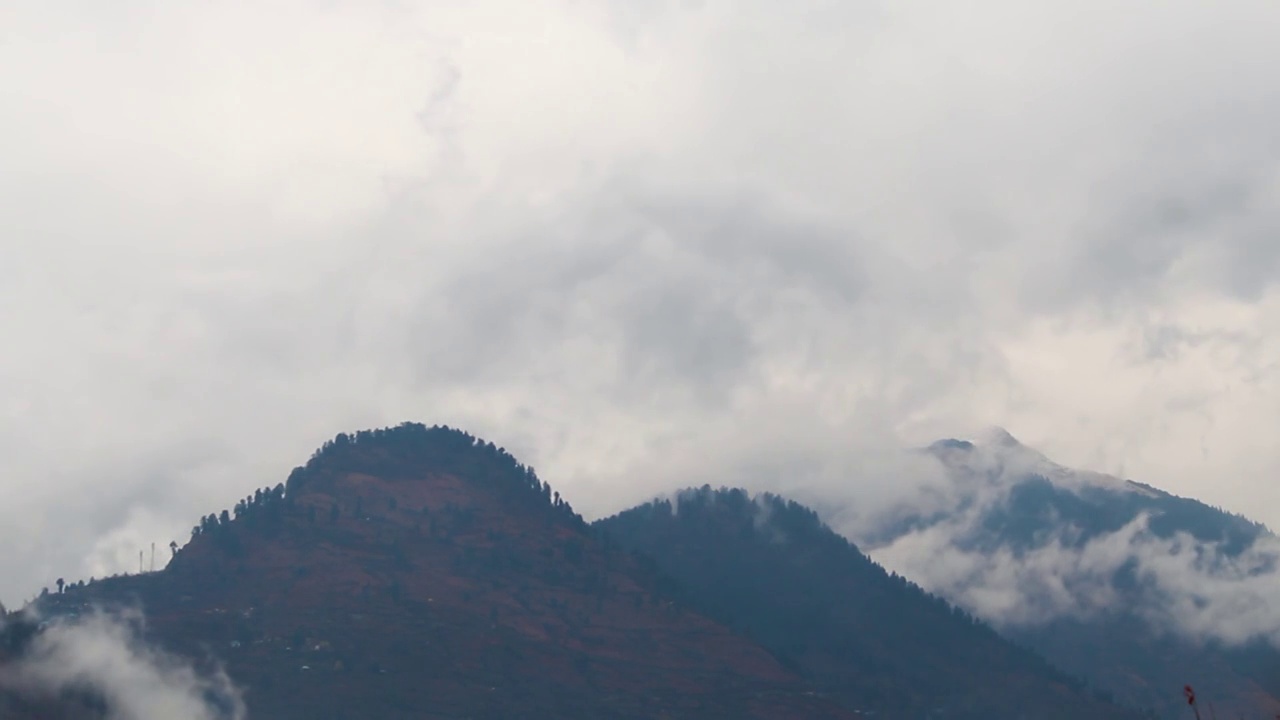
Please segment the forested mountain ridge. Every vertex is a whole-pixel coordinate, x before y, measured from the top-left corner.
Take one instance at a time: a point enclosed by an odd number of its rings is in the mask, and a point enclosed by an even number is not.
[[[25,615],[54,623],[98,607],[132,606],[146,613],[145,639],[184,658],[215,658],[243,691],[250,719],[379,718],[384,720],[441,718],[730,718],[847,720],[855,715],[813,693],[807,683],[752,641],[683,605],[664,577],[623,549],[599,538],[556,492],[502,450],[458,430],[409,424],[390,429],[337,436],[281,485],[257,492],[226,512],[206,517],[164,571],[72,584],[38,599]],[[74,707],[73,720],[102,717],[91,705]],[[13,708],[28,699],[9,695]],[[9,661],[22,662],[20,646]]]
[[[548,484],[502,449],[455,429],[407,424],[394,428],[337,435],[285,479],[200,520],[163,572],[63,583],[8,619],[0,631],[0,716],[14,720],[96,720],[107,716],[104,696],[88,685],[34,694],[10,682],[49,624],[74,623],[99,607],[141,609],[140,639],[200,665],[225,667],[253,717],[508,718],[853,718],[1140,717],[1131,709],[1168,701],[1176,711],[1181,685],[1191,681],[1220,700],[1246,696],[1260,708],[1272,697],[1280,663],[1267,643],[1226,647],[1140,633],[1144,619],[1131,611],[991,629],[961,598],[934,587],[935,596],[872,560],[806,508],[779,498],[704,487],[588,525]],[[871,552],[895,550],[918,531],[952,527],[951,545],[932,549],[943,561],[951,551],[1021,563],[1047,546],[1082,551],[1135,525],[1128,513],[1163,507],[1166,529],[1153,511],[1147,532],[1156,542],[1210,542],[1239,569],[1271,534],[1259,525],[1137,484],[1099,476],[1081,477],[1021,454],[985,458],[972,442],[948,441],[927,449],[953,470],[959,499],[939,510],[887,519]],[[215,713],[235,704],[211,695]]]
[[[893,718],[947,717],[956,718],[1138,718],[1142,714],[1116,705],[1054,668],[1034,653],[1009,643],[981,622],[873,562],[855,546],[823,524],[814,511],[772,495],[752,497],[742,490],[713,490],[708,486],[634,508],[595,524],[624,545],[653,557],[658,566],[685,586],[695,607],[761,641],[784,661],[852,709]]]

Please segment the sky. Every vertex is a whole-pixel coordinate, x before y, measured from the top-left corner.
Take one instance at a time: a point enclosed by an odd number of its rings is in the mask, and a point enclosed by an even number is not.
[[[958,1],[562,0],[339,0],[191,3],[0,0],[0,540],[0,600],[14,606],[55,581],[137,569],[138,551],[184,541],[198,518],[278,481],[335,433],[412,421],[457,425],[511,450],[592,519],[678,487],[708,483],[785,490],[825,487],[873,504],[915,482],[896,449],[999,424],[1060,463],[1133,478],[1280,526],[1280,445],[1271,440],[1280,397],[1280,83],[1280,6],[1272,0]]]

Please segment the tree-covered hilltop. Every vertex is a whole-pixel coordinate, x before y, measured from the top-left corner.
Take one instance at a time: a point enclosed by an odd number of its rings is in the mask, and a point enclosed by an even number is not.
[[[292,497],[320,478],[346,472],[356,472],[407,480],[420,479],[424,468],[430,468],[433,473],[453,475],[470,481],[486,483],[532,506],[547,506],[580,525],[585,524],[564,498],[547,483],[540,480],[532,467],[522,464],[503,448],[461,430],[440,425],[429,427],[420,423],[407,422],[393,427],[339,434],[316,451],[305,465],[294,469],[284,486],[284,497]]]
[[[315,483],[345,473],[360,473],[401,480],[421,479],[422,472],[452,475],[497,489],[507,497],[527,506],[551,508],[557,516],[584,528],[585,523],[560,494],[538,478],[533,468],[519,462],[503,448],[463,431],[445,426],[406,422],[397,426],[339,434],[316,450],[306,464],[295,468],[284,483],[261,489],[237,502],[233,508],[205,516],[192,532],[194,538],[206,533],[213,534],[239,520],[250,529],[273,529],[284,515],[298,512],[292,501]],[[305,512],[315,513],[314,507]]]
[[[163,571],[68,585],[37,600],[32,616],[74,622],[97,607],[137,609],[145,613],[145,639],[177,657],[214,662],[244,687],[251,717],[416,720],[423,717],[738,720],[855,720],[849,709],[813,693],[811,684],[782,666],[766,648],[682,604],[677,587],[645,561],[600,538],[535,474],[497,447],[452,429],[408,426],[338,436],[291,476],[288,483],[248,495],[230,510],[207,517]],[[0,692],[0,719],[101,720],[100,716],[10,713]]]
[[[334,521],[342,509],[336,504],[319,513],[315,506],[301,507],[294,501],[316,484],[346,473],[368,474],[399,481],[423,480],[423,474],[448,475],[495,490],[503,500],[544,513],[551,519],[585,531],[589,526],[551,485],[540,480],[532,467],[522,464],[502,447],[446,425],[427,426],[421,423],[406,422],[397,426],[340,433],[317,449],[304,465],[294,468],[286,482],[260,488],[228,508],[201,517],[191,531],[190,540],[205,538],[230,555],[239,556],[243,553],[243,533],[274,535],[282,530],[288,517],[313,522],[319,519]],[[59,578],[56,593],[75,592],[97,581],[126,577],[119,575],[108,578],[64,582]],[[170,553],[176,558],[185,545],[175,540],[169,543]],[[467,515],[464,511],[449,507],[443,514]],[[359,510],[359,499],[346,511]]]
[[[941,717],[1132,718],[1140,715],[1112,704],[1031,652],[1003,640],[987,626],[896,574],[885,571],[841,536],[824,526],[814,511],[770,494],[753,498],[744,491],[705,487],[629,510],[595,525],[625,546],[652,556],[660,569],[684,584],[696,607],[752,636],[788,664],[854,709],[877,712],[883,717]]]

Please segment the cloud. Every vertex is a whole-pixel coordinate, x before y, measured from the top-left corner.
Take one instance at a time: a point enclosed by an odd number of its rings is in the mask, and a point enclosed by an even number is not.
[[[1017,552],[1005,546],[993,552],[962,549],[953,544],[962,531],[945,524],[907,535],[874,553],[875,558],[998,627],[1013,628],[1037,625],[1060,618],[1088,619],[1126,611],[1137,612],[1158,632],[1170,632],[1198,640],[1213,639],[1236,645],[1260,638],[1280,645],[1280,614],[1272,602],[1280,587],[1276,564],[1280,556],[1280,540],[1263,538],[1238,557],[1227,559],[1218,544],[1198,541],[1186,534],[1161,539],[1147,530],[1147,517],[1143,515],[1118,531],[1104,534],[1078,547],[1066,537],[1056,537],[1030,551]],[[1133,577],[1142,589],[1134,594],[1116,587],[1118,573]]]
[[[1203,541],[1185,532],[1156,533],[1150,527],[1154,512],[1142,511],[1113,526],[1081,526],[1074,517],[1049,517],[1023,537],[1017,515],[1005,526],[1000,517],[1013,506],[1016,485],[1033,473],[1049,479],[1055,487],[1092,505],[1088,513],[1093,520],[1108,519],[1107,511],[1124,512],[1123,493],[1149,492],[1104,475],[1065,469],[1000,431],[971,448],[943,454],[946,480],[903,498],[897,512],[859,513],[848,510],[860,504],[855,496],[833,504],[826,514],[832,526],[861,544],[876,560],[1000,628],[1017,629],[1064,618],[1087,619],[1127,613],[1139,614],[1155,631],[1238,644],[1260,638],[1280,645],[1280,614],[1272,600],[1280,589],[1280,539],[1265,534],[1241,549],[1225,547],[1226,541]]]
[[[1279,11],[1269,2],[991,3],[975,8],[928,0],[899,3],[560,2],[273,2],[261,7],[123,4],[112,10],[18,0],[0,9],[0,155],[5,258],[0,264],[0,449],[3,453],[0,596],[12,605],[55,578],[130,570],[138,549],[185,538],[196,518],[277,481],[336,432],[413,420],[463,426],[518,453],[591,517],[687,484],[740,484],[815,497],[845,482],[886,513],[938,479],[897,450],[988,423],[1004,424],[1068,463],[1124,473],[1235,509],[1280,507],[1269,479],[1280,458],[1266,431],[1275,401],[1277,227],[1280,95],[1271,79]]]
[[[68,692],[85,693],[100,700],[106,711],[106,720],[244,720],[246,713],[239,691],[220,669],[202,672],[183,659],[179,659],[149,645],[141,638],[140,614],[112,614],[96,611],[82,617],[52,619],[18,659],[0,668],[0,687],[38,697],[59,696]]]

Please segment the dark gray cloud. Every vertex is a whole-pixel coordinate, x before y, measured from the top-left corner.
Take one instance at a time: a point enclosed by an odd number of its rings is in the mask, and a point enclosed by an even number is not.
[[[260,8],[123,6],[109,16],[33,2],[8,3],[0,46],[0,228],[4,238],[0,269],[0,448],[4,448],[0,597],[11,603],[59,577],[126,571],[138,548],[184,538],[197,517],[280,479],[335,432],[411,419],[465,426],[519,453],[591,516],[681,485],[726,482],[803,494],[850,492],[887,513],[939,481],[895,449],[977,425],[1003,423],[1068,463],[1128,473],[1239,510],[1280,506],[1269,480],[1280,459],[1265,429],[1273,416],[1280,293],[1275,284],[1280,102],[1272,77],[1279,10],[1265,2],[991,5],[677,2],[317,3],[287,0]]]

